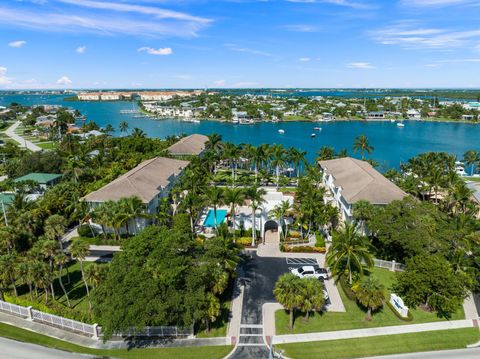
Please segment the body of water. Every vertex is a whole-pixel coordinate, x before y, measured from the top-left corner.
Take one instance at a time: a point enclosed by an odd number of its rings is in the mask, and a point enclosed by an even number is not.
[[[77,109],[89,119],[103,126],[110,123],[116,130],[117,136],[120,122],[127,121],[131,129],[137,127],[143,130],[148,136],[163,138],[169,135],[200,133],[204,134],[219,133],[225,140],[237,143],[249,143],[255,145],[280,143],[287,147],[295,147],[307,152],[307,157],[311,162],[316,156],[316,152],[323,146],[333,146],[338,152],[345,147],[351,155],[355,137],[364,133],[375,150],[370,156],[381,164],[380,170],[399,166],[399,164],[420,153],[431,151],[443,151],[457,155],[461,159],[464,152],[471,149],[480,150],[480,124],[421,122],[405,121],[405,127],[401,128],[390,122],[366,122],[362,121],[317,123],[306,122],[260,123],[253,125],[239,125],[210,121],[203,121],[199,123],[191,123],[173,119],[159,120],[136,118],[131,114],[121,114],[120,110],[127,110],[137,108],[133,102],[64,102],[64,96],[52,95],[0,95],[0,105],[5,106],[15,101],[24,105],[47,104],[63,105]],[[313,127],[321,127],[323,131],[315,131]],[[285,130],[284,134],[279,134],[278,129]],[[316,138],[311,138],[312,133],[316,134]],[[353,155],[359,158],[359,153]]]

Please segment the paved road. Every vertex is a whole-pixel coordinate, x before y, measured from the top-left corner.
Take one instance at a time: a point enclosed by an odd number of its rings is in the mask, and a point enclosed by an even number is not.
[[[93,356],[80,354],[71,353],[64,351],[56,350],[32,344],[20,342],[0,337],[0,358],[19,359],[33,359],[31,358],[40,359],[79,359],[94,358]]]
[[[402,354],[386,356],[381,356],[366,358],[369,359],[449,359],[453,358],[458,359],[476,359],[480,358],[480,348],[471,348],[467,349],[452,350],[442,351],[425,352],[406,354]]]
[[[249,252],[239,269],[239,278],[245,278],[245,286],[240,333],[239,343],[236,350],[230,358],[237,359],[264,358],[268,358],[269,353],[268,349],[263,340],[262,305],[267,302],[275,302],[273,291],[274,286],[277,279],[280,275],[288,271],[289,266],[286,262],[285,258],[276,258],[258,257],[255,252]]]
[[[32,151],[32,152],[36,152],[43,151],[41,150],[43,149],[36,145],[20,136],[15,133],[16,128],[21,124],[20,121],[17,121],[5,131],[5,134],[12,139],[18,143],[19,143],[20,147],[25,147]]]

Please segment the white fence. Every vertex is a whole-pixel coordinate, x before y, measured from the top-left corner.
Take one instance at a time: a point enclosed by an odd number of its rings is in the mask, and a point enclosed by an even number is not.
[[[8,313],[17,316],[33,321],[56,327],[65,330],[74,332],[95,338],[99,338],[102,334],[101,327],[96,324],[88,324],[70,319],[47,313],[36,310],[31,307],[25,307],[5,302],[0,300],[0,310]],[[153,326],[140,329],[133,328],[124,332],[115,334],[120,337],[125,336],[154,337],[191,337],[195,334],[193,326],[185,328],[179,328],[175,326]]]
[[[98,338],[101,333],[101,328],[96,324],[91,325],[70,319],[43,312],[36,310],[31,307],[25,307],[1,301],[0,302],[0,310],[18,316],[34,321],[57,327],[61,329],[71,331],[96,338]]]
[[[397,262],[393,260],[394,261],[389,261],[378,259],[374,259],[374,266],[387,269],[391,271],[404,271],[405,269],[405,265]]]

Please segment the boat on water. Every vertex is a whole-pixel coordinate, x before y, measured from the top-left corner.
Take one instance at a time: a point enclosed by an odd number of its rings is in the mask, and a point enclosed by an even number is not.
[[[390,120],[391,123],[395,123],[395,120],[393,119]]]
[[[314,127],[314,130],[319,131],[323,130],[322,129],[321,127]]]
[[[397,122],[397,127],[398,127],[402,128],[406,126],[402,123],[400,121],[398,124]]]
[[[282,129],[279,129],[278,132],[279,134],[283,134],[286,132]]]
[[[313,138],[317,136],[315,135],[317,134],[313,133],[311,134],[311,138]]]

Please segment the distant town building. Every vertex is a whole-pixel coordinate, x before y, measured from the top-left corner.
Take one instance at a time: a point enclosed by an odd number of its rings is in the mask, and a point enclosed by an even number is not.
[[[407,112],[407,117],[410,119],[420,119],[421,117],[421,115],[419,111],[415,109],[409,109]]]

